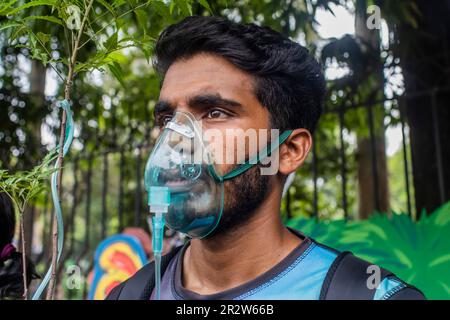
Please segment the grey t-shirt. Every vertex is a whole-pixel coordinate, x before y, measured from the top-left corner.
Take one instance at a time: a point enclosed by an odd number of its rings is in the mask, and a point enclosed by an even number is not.
[[[303,240],[291,253],[275,266],[263,274],[252,280],[239,286],[219,293],[208,295],[201,295],[183,287],[182,282],[182,268],[183,256],[190,243],[186,243],[182,249],[172,258],[161,280],[161,300],[230,300],[243,295],[260,286],[271,281],[271,280],[290,266],[304,253],[311,244],[311,240],[296,230],[289,229]],[[150,300],[155,300],[155,290],[153,290]]]

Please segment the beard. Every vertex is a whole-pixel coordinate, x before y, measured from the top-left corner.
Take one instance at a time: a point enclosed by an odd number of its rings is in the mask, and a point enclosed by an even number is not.
[[[224,183],[225,201],[222,216],[217,227],[208,238],[221,235],[231,234],[241,226],[245,225],[255,213],[267,196],[269,188],[269,184],[270,180],[268,175],[261,175],[261,165],[258,163],[240,175],[234,178],[229,180]]]

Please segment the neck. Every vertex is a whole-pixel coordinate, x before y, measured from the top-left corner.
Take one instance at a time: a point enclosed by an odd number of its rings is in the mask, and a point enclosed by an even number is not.
[[[269,270],[283,259],[296,247],[303,241],[288,230],[282,223],[280,215],[281,190],[273,190],[269,196],[261,205],[248,221],[231,232],[214,236],[210,239],[193,239],[186,250],[183,261],[183,284],[185,288],[200,294],[212,294],[233,288],[251,280]]]

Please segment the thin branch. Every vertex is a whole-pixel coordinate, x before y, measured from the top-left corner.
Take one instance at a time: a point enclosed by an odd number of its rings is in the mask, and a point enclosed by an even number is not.
[[[52,57],[50,53],[42,42],[31,29],[29,30],[35,37],[39,43],[44,49],[48,55],[51,60],[51,56]],[[62,75],[59,72],[55,66],[54,67],[50,60],[49,63],[49,64],[52,68],[57,74],[61,79],[63,82],[64,80],[64,79]]]
[[[24,216],[23,218],[24,212],[22,211],[19,212],[20,216],[20,226],[22,242],[22,251],[23,279],[23,283],[24,289],[23,296],[25,300],[28,300],[28,287],[27,282],[28,284],[27,278],[26,247],[26,243],[24,227]]]
[[[108,55],[112,53],[123,49],[136,47],[135,45],[129,44],[131,45],[127,45],[110,50],[104,53],[103,56],[104,58],[108,56]],[[87,71],[94,67],[95,70],[95,66],[89,65],[87,65],[77,70],[77,73],[79,73],[83,71]]]
[[[69,43],[69,40],[67,28],[64,27],[64,34],[66,42],[66,47],[67,45],[66,51],[67,49],[67,56],[70,57],[71,55],[71,47],[72,43]]]
[[[106,11],[95,18],[92,22],[92,24],[96,23],[97,21],[106,15],[112,12],[108,11],[107,9]],[[113,7],[115,7],[114,4]],[[118,7],[114,8],[117,9],[117,8]]]
[[[85,25],[89,15],[89,13],[93,4],[94,0],[90,0],[86,9],[80,28],[79,32],[74,44],[71,57],[70,57],[68,74],[66,80],[64,94],[65,99],[69,101],[70,99],[70,91],[72,87],[72,80],[74,73],[74,68],[79,47],[78,47],[83,31]],[[51,276],[46,298],[51,301],[53,298],[56,279],[57,266],[58,246],[57,248],[58,233],[56,217],[56,212],[53,217],[54,228],[53,229],[52,254]],[[66,112],[64,109],[63,111],[60,128],[59,147],[57,162],[58,171],[57,192],[60,198],[61,196],[62,173],[63,159],[63,152],[65,136],[65,132],[67,117]]]
[[[117,20],[140,8],[149,4],[149,2],[145,2],[147,3],[140,4],[133,8],[118,16],[115,20]],[[104,29],[111,25],[114,21],[114,20],[105,25],[94,34],[94,36],[96,36],[100,34]],[[90,38],[80,45],[79,49],[80,49],[90,41],[93,39],[91,38]]]

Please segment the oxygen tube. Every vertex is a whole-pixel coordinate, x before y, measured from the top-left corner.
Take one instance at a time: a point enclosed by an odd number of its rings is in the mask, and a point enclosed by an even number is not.
[[[51,177],[51,188],[52,200],[54,205],[57,224],[58,235],[57,242],[57,262],[58,264],[62,251],[63,247],[64,235],[64,229],[62,213],[57,190],[58,171],[55,171]],[[61,107],[65,110],[67,118],[67,122],[65,134],[65,138],[63,148],[63,157],[67,154],[70,148],[73,139],[74,131],[73,117],[72,112],[70,108],[70,104],[68,100],[62,100],[58,106]],[[43,280],[34,294],[31,300],[39,300],[41,295],[43,291],[47,285],[51,277],[52,267],[50,266]],[[58,160],[55,164],[55,169],[59,168],[58,167]]]
[[[170,202],[170,193],[167,187],[152,186],[148,188],[148,204],[150,213],[153,214],[152,219],[152,243],[155,266],[155,296],[156,300],[160,300],[161,265],[161,258],[163,246],[164,228],[165,223],[164,216],[167,212]]]

